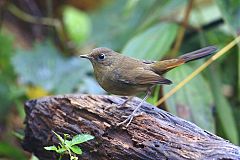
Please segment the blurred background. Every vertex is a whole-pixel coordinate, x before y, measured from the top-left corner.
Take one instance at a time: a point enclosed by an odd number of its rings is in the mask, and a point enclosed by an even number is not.
[[[159,0],[53,0],[0,0],[0,159],[16,159],[21,160],[37,158],[30,154],[23,151],[21,147],[21,141],[24,135],[24,104],[27,100],[49,95],[54,95],[72,93],[106,94],[96,82],[93,73],[90,62],[80,59],[78,55],[87,53],[96,47],[107,47],[132,57],[149,60],[157,60],[174,57],[210,45],[216,45],[220,50],[240,34],[240,1],[236,0]],[[203,72],[199,74],[175,94],[168,99],[159,107],[185,119],[193,122],[202,128],[218,135],[237,145],[239,144],[240,123],[240,45],[234,47],[214,62]],[[166,94],[187,76],[208,59],[195,61],[175,69],[165,75],[169,79],[173,81],[173,85],[160,87],[156,87],[148,102],[156,105],[160,97]]]

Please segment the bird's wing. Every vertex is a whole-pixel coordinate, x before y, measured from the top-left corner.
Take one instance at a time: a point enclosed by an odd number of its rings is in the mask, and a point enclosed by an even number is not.
[[[147,70],[135,77],[135,82],[138,84],[154,84],[152,85],[157,84],[169,84],[173,83],[169,80],[151,71]]]
[[[147,70],[141,67],[137,67],[139,68],[135,68],[134,70],[128,71],[128,74],[116,74],[119,75],[116,80],[126,83],[136,85],[145,85],[150,84],[148,85],[163,84],[169,84],[173,83],[169,80],[157,74],[150,70]]]

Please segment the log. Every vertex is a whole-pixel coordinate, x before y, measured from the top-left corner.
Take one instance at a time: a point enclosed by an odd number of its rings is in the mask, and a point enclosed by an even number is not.
[[[26,117],[25,122],[26,126],[25,131],[25,137],[22,145],[25,150],[34,154],[40,159],[48,160],[57,159],[58,155],[53,152],[44,150],[43,146],[48,146],[59,143],[56,137],[52,132],[52,130],[63,136],[64,132],[73,136],[82,133],[88,133],[96,137],[92,140],[78,145],[83,149],[83,154],[79,155],[79,159],[96,160],[105,160],[110,159],[123,160],[127,159],[138,160],[160,160],[169,159],[169,160],[182,159],[240,159],[240,147],[236,146],[225,140],[207,131],[200,128],[192,123],[177,117],[145,102],[141,108],[142,114],[134,118],[132,122],[127,128],[123,126],[116,126],[116,123],[124,120],[123,115],[129,115],[141,99],[135,98],[124,107],[115,107],[125,101],[126,97],[112,96],[88,95],[64,95],[62,96],[51,96],[33,100],[29,100],[25,104]],[[64,157],[67,159],[70,157]]]

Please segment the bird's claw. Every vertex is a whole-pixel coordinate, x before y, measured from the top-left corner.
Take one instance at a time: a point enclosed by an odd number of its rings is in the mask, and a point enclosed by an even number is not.
[[[123,125],[121,125],[127,123],[126,125],[127,128],[130,124],[131,123],[134,117],[138,116],[143,114],[143,112],[140,112],[140,113],[135,113],[128,116],[121,116],[127,118],[123,121],[119,123],[117,123],[117,126]],[[128,123],[127,123],[128,122]]]

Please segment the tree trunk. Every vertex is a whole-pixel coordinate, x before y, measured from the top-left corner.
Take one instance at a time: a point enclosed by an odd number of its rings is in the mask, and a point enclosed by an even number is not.
[[[116,123],[120,122],[124,120],[123,115],[129,115],[141,99],[135,98],[124,107],[120,108],[116,106],[123,103],[126,97],[110,96],[82,95],[66,95],[64,96],[52,96],[26,102],[25,106],[26,114],[26,121],[25,138],[23,142],[23,146],[25,150],[34,153],[38,158],[46,160],[57,159],[58,155],[53,152],[44,150],[43,146],[48,146],[59,143],[56,137],[52,132],[53,130],[62,136],[65,132],[73,136],[82,133],[88,133],[94,136],[94,139],[80,145],[83,151],[83,155],[79,155],[79,159],[96,160],[101,160],[114,159],[118,160],[131,159],[143,160],[186,159],[240,159],[240,147],[234,145],[225,140],[202,129],[190,122],[186,121],[171,114],[146,103],[141,107],[142,114],[134,118],[132,122],[127,128],[123,126],[116,127]]]

